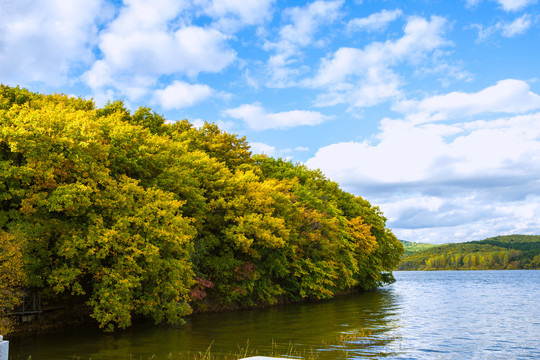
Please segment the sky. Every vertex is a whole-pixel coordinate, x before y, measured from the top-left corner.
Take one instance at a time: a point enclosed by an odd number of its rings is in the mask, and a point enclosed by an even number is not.
[[[168,0],[30,0],[0,0],[0,83],[43,93],[61,93],[94,100],[98,107],[120,98],[132,110],[147,105],[170,121],[187,119],[197,126],[209,122],[247,139],[254,153],[262,153],[318,169],[344,189],[380,207],[399,240],[436,243],[471,241],[504,234],[540,234],[540,7],[537,0],[378,1]]]

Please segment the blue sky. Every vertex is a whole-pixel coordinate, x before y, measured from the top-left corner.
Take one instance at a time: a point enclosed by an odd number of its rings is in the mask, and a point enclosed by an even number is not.
[[[321,170],[347,190],[381,207],[397,237],[405,240],[436,243],[475,240],[500,234],[540,234],[540,8],[536,0],[380,1],[168,0],[159,1],[53,0],[42,1],[0,0],[0,83],[46,93],[56,92],[93,99],[99,107],[109,100],[123,99],[131,109],[148,105],[171,121],[187,119],[199,127],[205,120],[247,138],[254,151],[284,158]]]

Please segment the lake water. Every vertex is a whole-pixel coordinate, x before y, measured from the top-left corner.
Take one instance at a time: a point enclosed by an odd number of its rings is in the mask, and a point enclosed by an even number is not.
[[[291,353],[298,355],[315,354],[318,359],[360,359],[369,358],[416,359],[540,359],[540,271],[471,271],[395,272],[397,283],[375,291],[348,295],[329,301],[279,306],[270,308],[193,316],[185,326],[170,327],[140,324],[126,331],[105,335],[96,330],[76,329],[58,333],[12,340],[10,346],[10,359],[52,359],[182,359],[189,352],[203,352],[209,347],[213,355],[232,353],[254,355],[282,354]]]

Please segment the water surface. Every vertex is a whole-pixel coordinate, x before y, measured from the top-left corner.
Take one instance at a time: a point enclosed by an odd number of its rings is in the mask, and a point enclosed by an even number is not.
[[[540,271],[517,271],[471,271],[395,272],[397,283],[375,291],[348,295],[329,301],[288,305],[262,309],[198,315],[188,319],[187,325],[171,327],[140,324],[126,331],[105,335],[94,329],[71,329],[58,333],[13,340],[10,345],[10,359],[27,359],[30,354],[33,360],[48,359],[150,359],[179,358],[189,352],[204,352],[209,346],[212,354],[241,353],[247,348],[249,355],[285,354],[293,350],[296,354],[315,353],[319,359],[353,359],[376,358],[403,359],[540,359]]]

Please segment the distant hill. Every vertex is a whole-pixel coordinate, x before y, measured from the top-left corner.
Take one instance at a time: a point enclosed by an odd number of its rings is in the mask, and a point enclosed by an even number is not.
[[[399,240],[404,246],[405,251],[404,254],[405,257],[414,253],[437,246],[438,245],[426,243],[421,243],[411,242],[403,240]]]
[[[426,244],[403,241],[405,249],[405,255],[402,261],[398,266],[398,270],[469,270],[492,269],[540,269],[540,235],[509,235],[505,236],[498,236],[479,241],[475,241],[440,245]]]

